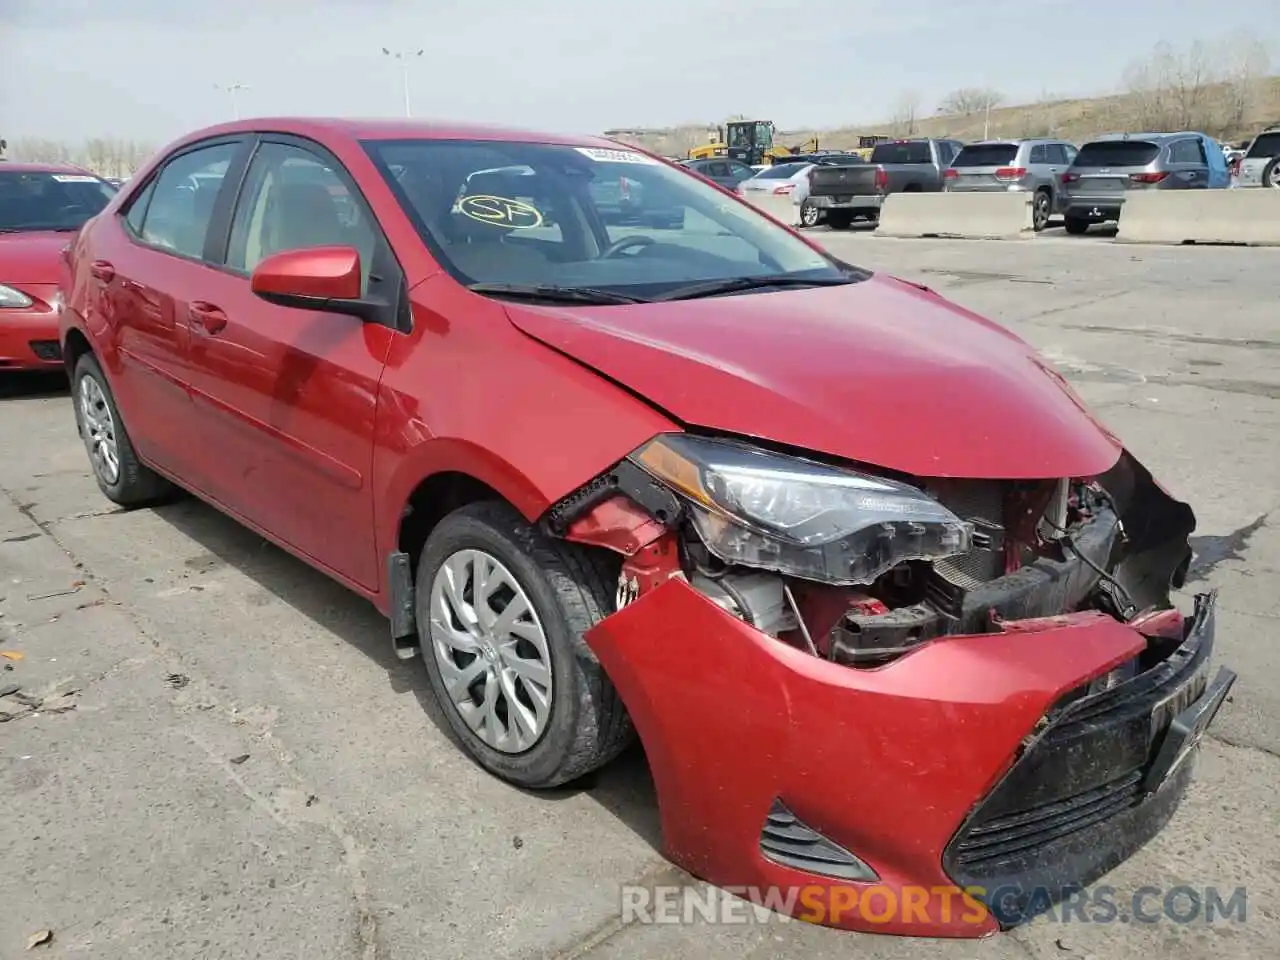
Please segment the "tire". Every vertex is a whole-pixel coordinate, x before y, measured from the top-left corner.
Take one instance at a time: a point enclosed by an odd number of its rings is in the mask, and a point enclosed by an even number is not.
[[[614,610],[620,559],[610,552],[592,550],[545,536],[505,503],[488,501],[469,504],[446,516],[428,537],[419,562],[416,587],[416,609],[420,646],[433,693],[455,739],[484,769],[520,787],[545,789],[571,782],[604,765],[632,742],[636,733],[618,694],[582,637],[585,632]],[[477,662],[483,670],[467,687],[456,687],[452,697],[446,683],[436,639],[444,641],[452,635],[439,623],[432,625],[432,613],[449,612],[432,590],[447,561],[464,562],[468,551],[477,551],[505,567],[532,609],[534,620],[521,620],[525,629],[540,630],[551,668],[548,716],[527,745],[488,743],[464,717],[454,697],[465,697],[472,710],[493,666],[506,667],[512,647],[485,665],[479,652],[460,666],[454,657],[462,650],[442,641],[453,669],[463,670]],[[509,688],[530,698],[531,684],[513,673]],[[514,730],[513,706],[502,690],[506,730]],[[504,646],[491,642],[485,658]],[[473,573],[462,589],[475,585]]]
[[[1052,214],[1052,197],[1049,191],[1044,188],[1036,192],[1033,198],[1033,232],[1041,232],[1047,227]]]
[[[94,354],[86,353],[76,362],[71,381],[71,392],[78,433],[85,444],[93,473],[99,487],[108,499],[122,507],[133,508],[154,504],[169,498],[176,492],[171,483],[141,463],[137,456],[107,380]],[[110,468],[110,457],[102,455],[102,451],[113,446],[116,463],[114,472]],[[106,443],[104,433],[109,434],[110,444]]]
[[[1271,159],[1262,172],[1261,179],[1261,186],[1280,189],[1280,155]]]
[[[826,218],[828,226],[834,230],[846,230],[851,227],[853,220],[853,214],[847,210],[834,210],[828,212]]]
[[[1086,219],[1077,217],[1067,216],[1064,222],[1066,233],[1073,235],[1082,235],[1086,233],[1091,223]]]
[[[801,205],[799,217],[800,225],[804,227],[814,227],[818,225],[821,219],[821,210],[810,201],[806,199]]]

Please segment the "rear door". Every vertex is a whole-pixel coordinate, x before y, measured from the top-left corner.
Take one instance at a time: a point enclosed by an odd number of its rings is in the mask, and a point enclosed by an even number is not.
[[[192,330],[191,383],[197,418],[224,464],[218,496],[247,520],[339,577],[366,589],[376,589],[380,578],[374,536],[371,470],[377,393],[387,353],[401,323],[407,325],[403,273],[356,183],[339,161],[316,143],[292,137],[264,135],[252,156],[224,239],[220,285],[205,307],[215,322]],[[388,303],[382,322],[270,304],[251,293],[249,277],[254,267],[272,253],[331,245],[350,246],[360,251],[365,295]]]
[[[1158,182],[1162,189],[1203,189],[1208,187],[1208,168],[1203,145],[1198,137],[1183,137],[1169,143],[1164,166],[1168,176]]]
[[[202,465],[207,455],[191,425],[192,410],[187,378],[190,309],[221,276],[209,263],[208,240],[231,197],[225,188],[242,168],[247,145],[244,138],[224,138],[195,144],[170,157],[123,209],[119,219],[94,232],[93,269],[102,311],[118,362],[113,386],[136,447],[143,459],[203,491]]]

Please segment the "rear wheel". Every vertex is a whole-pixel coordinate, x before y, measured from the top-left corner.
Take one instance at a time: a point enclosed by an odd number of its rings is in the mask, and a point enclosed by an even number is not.
[[[802,201],[800,212],[800,224],[805,227],[812,227],[817,226],[821,216],[819,208],[809,200]]]
[[[853,220],[853,215],[850,211],[844,210],[834,210],[827,213],[826,219],[828,226],[835,230],[846,230],[850,228]]]
[[[128,433],[102,369],[93,354],[87,352],[77,361],[72,377],[72,392],[77,428],[86,448],[95,479],[103,493],[113,502],[124,507],[143,506],[163,500],[174,493],[174,487],[167,480],[145,466],[137,457]]]
[[[1049,223],[1052,207],[1051,195],[1048,190],[1043,189],[1036,192],[1033,199],[1032,211],[1033,215],[1033,231],[1038,232],[1043,231]]]
[[[1067,216],[1065,219],[1065,229],[1068,234],[1077,235],[1082,235],[1086,233],[1089,227],[1090,223],[1087,219],[1076,217]]]
[[[616,691],[582,636],[614,609],[620,558],[544,536],[504,502],[482,502],[468,505],[447,516],[429,535],[416,574],[417,620],[423,657],[433,693],[453,734],[484,768],[503,779],[530,788],[552,788],[583,776],[616,756],[633,739],[633,728]]]

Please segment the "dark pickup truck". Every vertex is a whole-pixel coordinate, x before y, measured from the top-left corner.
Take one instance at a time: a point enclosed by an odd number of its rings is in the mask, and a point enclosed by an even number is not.
[[[847,229],[856,217],[877,221],[881,205],[888,194],[896,192],[933,192],[942,190],[945,182],[944,173],[963,145],[958,141],[947,139],[913,139],[882,142],[875,147],[867,164],[816,166],[810,173],[810,187],[807,200],[833,229]]]

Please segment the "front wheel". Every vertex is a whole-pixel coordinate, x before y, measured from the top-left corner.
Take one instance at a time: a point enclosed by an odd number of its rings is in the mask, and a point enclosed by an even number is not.
[[[1042,232],[1048,225],[1051,215],[1052,203],[1050,193],[1046,190],[1040,190],[1034,195],[1032,208],[1033,218],[1033,231]]]
[[[1263,171],[1261,181],[1264,186],[1272,188],[1280,189],[1280,157],[1274,157]]]
[[[93,354],[87,353],[76,362],[72,377],[72,392],[77,428],[86,448],[95,479],[102,492],[113,502],[124,507],[137,507],[159,502],[173,493],[175,489],[167,480],[145,466],[138,458],[103,371]]]
[[[551,788],[574,780],[607,763],[630,743],[635,733],[616,690],[582,636],[613,610],[620,560],[612,554],[576,546],[542,534],[505,503],[480,501],[451,513],[431,532],[420,558],[416,588],[418,633],[430,684],[452,733],[482,766],[499,777],[527,788]]]

